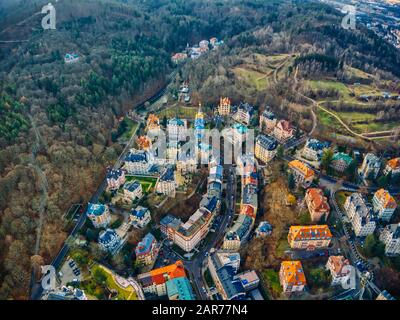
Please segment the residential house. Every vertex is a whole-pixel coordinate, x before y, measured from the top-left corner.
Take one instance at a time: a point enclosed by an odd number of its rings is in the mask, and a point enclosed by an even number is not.
[[[283,289],[283,293],[290,294],[297,292],[302,292],[306,285],[306,278],[300,261],[282,261],[280,269],[279,274],[280,283]]]
[[[331,167],[337,171],[338,172],[343,173],[353,162],[353,158],[347,154],[346,154],[342,152],[338,152],[333,155],[331,163]]]
[[[368,180],[372,180],[376,179],[379,173],[381,165],[381,160],[375,155],[371,153],[367,153],[365,156],[362,164],[358,171],[360,178],[365,181]]]
[[[125,174],[123,170],[119,169],[115,170],[111,168],[108,168],[106,174],[107,186],[108,190],[118,190],[122,184],[123,185],[125,182]]]
[[[332,235],[327,225],[312,225],[310,226],[291,226],[289,230],[288,237],[288,242],[291,248],[296,249],[304,249],[311,250],[328,247],[332,239]]]
[[[159,250],[159,246],[157,241],[154,236],[150,233],[147,233],[143,238],[138,244],[135,250],[136,260],[142,264],[152,266],[156,260],[158,255]]]
[[[138,144],[139,149],[143,150],[148,151],[151,149],[152,145],[151,139],[147,136],[145,135],[138,137],[137,142],[137,146]]]
[[[314,222],[327,221],[330,211],[330,207],[327,199],[324,195],[322,190],[318,188],[310,188],[306,190],[305,197],[305,201],[307,205],[308,209],[310,213],[311,219]]]
[[[156,188],[155,189],[157,193],[165,195],[174,197],[175,195],[176,187],[175,176],[174,171],[172,167],[167,167],[161,175],[158,180],[156,184]]]
[[[262,221],[259,225],[255,231],[256,237],[260,237],[263,238],[271,234],[272,232],[272,226],[266,221]]]
[[[277,142],[273,137],[265,135],[259,134],[256,139],[255,150],[255,157],[261,161],[265,163],[267,163],[274,158],[277,152],[278,143]]]
[[[240,103],[235,114],[233,115],[233,119],[238,122],[243,124],[248,125],[250,124],[250,120],[253,112],[253,108],[250,104],[246,103]]]
[[[108,206],[103,204],[98,204],[88,203],[86,214],[89,219],[90,219],[92,223],[95,228],[103,228],[107,227],[110,222],[111,217],[110,214]]]
[[[139,199],[143,196],[142,187],[140,183],[136,180],[124,184],[123,189],[123,201],[130,203],[137,199]]]
[[[351,271],[352,266],[350,265],[349,260],[344,258],[344,256],[330,256],[328,259],[326,266],[326,269],[329,270],[332,278],[332,285],[346,284],[350,281]]]
[[[281,143],[283,143],[287,141],[293,137],[295,132],[295,130],[292,126],[289,121],[285,120],[281,120],[277,122],[275,128],[274,126],[273,134],[276,139]]]
[[[274,113],[267,108],[261,115],[259,121],[260,131],[264,133],[269,133],[273,132],[277,122],[277,120]]]
[[[79,61],[79,55],[75,53],[66,53],[64,57],[64,61],[66,64],[70,64],[75,63]]]
[[[301,185],[305,188],[309,187],[314,179],[314,175],[315,175],[314,171],[301,161],[296,159],[290,162],[289,163],[289,167],[293,173],[296,184]]]
[[[391,176],[395,176],[399,174],[400,174],[400,157],[396,158],[394,158],[388,161],[384,170],[384,174],[387,175],[390,173],[393,175]]]
[[[146,128],[148,132],[154,132],[154,133],[159,131],[160,129],[160,125],[159,118],[154,114],[149,114],[147,121],[147,125]]]
[[[400,223],[396,224],[391,224],[386,226],[382,232],[379,238],[385,245],[385,254],[389,256],[398,255],[400,254]]]
[[[316,139],[312,138],[311,138],[307,140],[305,145],[303,149],[302,150],[302,155],[305,159],[313,161],[320,161],[322,157],[324,150],[329,148],[330,147],[330,143],[326,142],[322,142]]]
[[[101,231],[98,238],[98,242],[101,248],[105,251],[110,253],[114,255],[121,249],[125,241],[120,237],[114,229],[109,229],[108,227],[108,229]]]
[[[187,59],[188,57],[186,53],[177,53],[173,55],[171,59],[174,64],[179,64]]]
[[[352,224],[352,226],[356,236],[363,237],[373,233],[376,227],[375,219],[372,214],[372,209],[371,207],[360,193],[354,193],[347,197],[344,206],[344,208],[348,217]]]
[[[375,192],[372,202],[374,211],[378,216],[381,220],[388,222],[389,222],[397,207],[397,203],[396,202],[392,195],[386,190],[382,188]]]
[[[226,116],[230,115],[231,109],[231,100],[227,97],[222,98],[221,96],[220,101],[218,107],[218,113],[222,116]]]
[[[142,228],[146,227],[151,220],[151,214],[149,209],[145,207],[139,206],[134,209],[131,210],[130,217],[131,224],[135,226],[135,227]]]
[[[209,42],[208,40],[202,40],[199,42],[199,46],[200,48],[204,47],[208,48]]]

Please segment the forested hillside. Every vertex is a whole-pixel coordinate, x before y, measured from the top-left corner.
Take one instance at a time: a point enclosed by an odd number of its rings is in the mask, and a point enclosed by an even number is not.
[[[241,55],[248,53],[299,53],[297,63],[315,73],[322,72],[339,73],[344,63],[360,67],[369,72],[378,72],[394,78],[400,74],[400,55],[387,44],[361,28],[355,32],[340,29],[340,15],[329,7],[306,1],[250,0],[120,0],[61,0],[54,4],[57,11],[57,30],[42,30],[39,24],[43,15],[37,14],[48,1],[35,0],[0,7],[0,40],[28,40],[20,43],[0,44],[0,298],[24,299],[28,296],[31,265],[32,260],[49,263],[68,235],[63,228],[62,216],[72,204],[86,202],[104,176],[106,166],[116,159],[122,148],[117,142],[119,120],[133,105],[144,100],[166,84],[166,77],[173,69],[170,59],[172,53],[182,50],[185,46],[213,36],[223,39],[227,45],[219,50],[186,65],[180,75],[181,80],[189,78],[200,99],[211,105],[222,95],[228,95],[238,100],[244,96],[229,69],[241,63]],[[275,105],[280,104],[286,83],[282,83],[270,92],[247,92],[248,97],[256,103],[277,99]],[[39,213],[45,198],[45,213],[38,252],[34,251],[38,237]],[[65,53],[78,53],[80,58],[78,63],[64,64]],[[46,182],[38,172],[44,173]]]
[[[165,83],[165,77],[172,69],[170,55],[189,44],[213,36],[228,38],[259,25],[265,24],[276,5],[265,1],[141,1],[64,0],[56,3],[57,17],[57,30],[42,30],[40,26],[43,15],[37,14],[47,1],[32,1],[10,2],[0,8],[1,20],[0,40],[28,40],[21,42],[0,45],[0,146],[0,215],[1,219],[0,234],[0,297],[27,298],[31,259],[49,263],[67,236],[63,227],[62,216],[72,203],[85,203],[104,175],[105,167],[116,159],[122,147],[115,141],[119,118],[128,109],[154,92]],[[63,58],[66,53],[77,53],[80,57],[79,63],[65,64]],[[41,205],[45,204],[43,225],[39,233]],[[35,253],[36,239],[40,239],[38,249]]]

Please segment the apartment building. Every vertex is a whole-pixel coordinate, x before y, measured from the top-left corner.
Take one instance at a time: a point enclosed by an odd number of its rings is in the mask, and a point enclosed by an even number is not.
[[[250,121],[253,111],[253,107],[247,103],[240,103],[235,114],[233,115],[233,119],[236,121],[246,125],[249,125]]]
[[[274,113],[267,108],[260,116],[259,121],[259,127],[261,132],[266,133],[272,133],[276,125],[277,121],[277,120]]]
[[[291,248],[296,249],[304,249],[311,250],[328,247],[332,239],[332,235],[327,225],[312,225],[310,226],[291,226],[289,230],[288,237],[288,242]]]
[[[147,121],[147,123],[146,128],[148,132],[157,132],[161,129],[159,119],[155,114],[149,114]]]
[[[162,194],[173,197],[175,196],[176,186],[175,175],[174,171],[172,167],[167,167],[169,168],[166,168],[157,181],[155,189],[157,193]]]
[[[369,203],[367,203],[363,196],[359,193],[354,193],[349,196],[346,199],[344,206],[345,211],[351,223],[356,236],[360,237],[364,237],[368,235],[373,233],[376,227],[376,220],[372,213],[372,209]]]
[[[98,238],[98,242],[101,248],[105,251],[110,253],[114,255],[121,249],[125,241],[120,237],[114,229],[108,229],[101,231]]]
[[[157,258],[159,250],[159,246],[157,241],[154,236],[150,233],[147,233],[143,238],[138,244],[135,250],[136,260],[142,264],[152,266]]]
[[[293,137],[295,133],[295,129],[294,128],[290,123],[289,121],[285,120],[281,120],[277,122],[275,127],[274,128],[273,133],[274,137],[281,143],[284,143]]]
[[[89,219],[90,219],[92,223],[95,228],[103,228],[107,227],[110,222],[111,217],[110,214],[108,206],[103,204],[98,204],[88,203],[86,214]]]
[[[222,98],[221,96],[220,101],[218,107],[218,113],[222,116],[226,116],[230,115],[231,109],[231,100],[227,97]]]
[[[379,238],[385,245],[385,254],[389,256],[397,255],[400,254],[400,223],[396,224],[391,224],[386,226],[382,232]]]
[[[328,199],[324,195],[323,191],[318,188],[310,188],[306,190],[305,197],[305,201],[307,205],[308,209],[310,213],[311,219],[314,222],[327,221],[330,211],[330,207],[328,203]]]
[[[265,135],[259,134],[256,139],[255,150],[255,157],[261,161],[265,163],[267,163],[274,158],[277,152],[278,143],[277,142],[273,137]]]
[[[223,300],[241,300],[246,299],[248,292],[258,287],[259,283],[259,279],[255,271],[249,270],[239,274],[237,273],[240,263],[240,256],[237,252],[221,251],[217,251],[208,256],[208,268],[216,288]]]
[[[187,137],[188,132],[187,129],[187,120],[185,119],[173,118],[168,120],[167,125],[167,132],[168,140],[171,141],[185,141]]]
[[[301,161],[296,159],[290,162],[289,163],[289,167],[291,170],[294,176],[296,183],[296,184],[301,185],[305,188],[308,188],[311,184],[313,180],[315,175],[314,171]]]
[[[130,174],[147,174],[152,166],[153,166],[154,160],[152,154],[144,150],[141,150],[131,149],[127,155],[126,154],[124,165],[124,169]]]
[[[389,222],[395,211],[397,207],[397,204],[395,200],[391,194],[386,190],[382,188],[375,192],[372,202],[374,211],[374,212],[379,216],[377,217],[383,221]]]
[[[111,168],[108,168],[106,172],[107,188],[109,190],[118,190],[125,182],[125,174],[123,170],[119,169],[115,170]]]
[[[185,277],[181,277],[177,278],[174,278],[167,281],[166,283],[168,299],[171,300],[195,300],[195,296],[190,281]]]
[[[329,148],[330,147],[330,143],[326,142],[322,142],[316,139],[312,138],[311,138],[307,140],[305,145],[303,149],[302,150],[302,155],[305,159],[313,161],[320,161],[324,150]]]
[[[224,237],[223,246],[222,246],[224,250],[239,250],[242,243],[246,241],[254,225],[254,219],[248,215],[240,214],[236,220],[232,228],[228,230]]]
[[[391,176],[395,176],[400,174],[400,157],[396,158],[394,158],[388,161],[386,165],[384,170],[384,174],[386,175],[390,173],[393,175]]]
[[[142,187],[140,183],[135,180],[124,184],[123,189],[123,200],[128,203],[132,202],[136,199],[140,199],[143,195]]]
[[[142,288],[144,293],[149,294],[160,296],[167,296],[167,281],[173,279],[182,277],[186,277],[186,274],[183,263],[182,261],[178,260],[174,264],[170,265],[160,268],[152,270],[146,273],[141,274],[137,275],[138,281]]]
[[[138,228],[142,228],[146,227],[151,220],[151,216],[150,211],[148,208],[140,206],[136,207],[136,208],[131,210],[130,216],[130,220],[132,224],[132,225]]]
[[[352,266],[350,265],[349,260],[344,258],[344,256],[330,256],[328,259],[326,266],[326,269],[329,270],[332,278],[332,285],[346,284],[349,280],[350,282],[351,270]]]
[[[200,204],[200,208],[184,223],[180,220],[169,215],[163,218],[160,222],[160,229],[163,234],[186,252],[192,251],[204,237],[208,234],[210,226],[214,217],[220,209],[220,200],[215,196],[211,198],[204,197]]]
[[[381,160],[375,155],[371,153],[367,153],[365,156],[362,164],[358,171],[360,178],[365,181],[366,180],[372,180],[376,179],[379,173],[381,166]]]
[[[302,292],[306,285],[306,278],[300,261],[282,261],[280,269],[279,274],[280,283],[283,289],[283,293],[290,294],[297,292]]]

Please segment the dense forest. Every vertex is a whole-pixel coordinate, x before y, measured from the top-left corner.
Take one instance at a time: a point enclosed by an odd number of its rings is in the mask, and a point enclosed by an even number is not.
[[[361,28],[355,32],[335,29],[334,25],[339,25],[340,14],[328,6],[306,1],[248,0],[140,0],[64,0],[55,4],[57,12],[57,30],[44,30],[40,28],[41,15],[35,15],[47,1],[34,0],[0,6],[0,40],[22,39],[28,41],[0,45],[0,298],[24,299],[28,297],[31,263],[38,258],[49,263],[67,236],[63,228],[62,216],[72,203],[85,203],[104,176],[105,167],[114,161],[122,148],[111,136],[118,128],[120,118],[127,110],[165,85],[167,76],[173,69],[169,56],[190,44],[215,36],[225,41],[226,46],[195,63],[189,62],[180,73],[179,79],[190,77],[191,85],[200,93],[201,99],[210,104],[216,101],[221,93],[238,99],[242,98],[227,70],[233,65],[239,63],[237,54],[244,50],[269,53],[302,52],[296,62],[316,71],[338,72],[343,63],[359,66],[369,71],[380,70],[400,76],[400,56],[387,44]],[[35,247],[38,237],[39,213],[43,198],[43,189],[46,193],[45,214],[39,245]],[[80,58],[78,63],[64,64],[65,53],[78,53]],[[254,102],[265,102],[268,93],[253,96]],[[38,172],[42,172],[46,178],[46,188]],[[349,47],[360,54],[354,55],[348,53]]]

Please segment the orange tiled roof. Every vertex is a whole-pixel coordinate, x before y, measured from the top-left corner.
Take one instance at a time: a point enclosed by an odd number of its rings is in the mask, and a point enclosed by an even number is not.
[[[282,261],[281,265],[281,269],[283,272],[284,277],[287,284],[296,285],[306,284],[306,280],[302,265],[300,261]]]
[[[395,200],[390,194],[388,191],[382,188],[375,193],[375,195],[382,203],[383,201],[383,207],[386,208],[391,208],[395,209],[397,206],[397,204]]]
[[[246,205],[241,205],[240,210],[240,214],[243,214],[248,216],[254,219],[256,218],[256,214],[253,207],[245,204]]]
[[[159,123],[159,119],[156,115],[152,114],[150,114],[147,120],[147,127],[150,129],[157,127],[158,127]]]
[[[231,105],[231,100],[227,97],[223,97],[225,98],[220,98],[220,105]]]
[[[394,158],[388,161],[387,164],[392,170],[399,169],[400,167],[400,157],[396,158]]]
[[[150,271],[150,274],[152,277],[153,282],[157,284],[162,284],[166,282],[166,281],[170,279],[182,277],[186,277],[185,269],[184,269],[182,261],[178,260],[174,264],[166,266],[161,268],[155,269]]]
[[[302,162],[296,159],[290,162],[289,163],[289,167],[294,168],[300,171],[304,176],[306,178],[310,177],[314,175],[314,171],[307,166]]]
[[[149,137],[145,136],[140,136],[137,140],[137,142],[138,146],[142,149],[148,149],[150,146],[151,142]]]
[[[342,272],[342,270],[345,265],[349,265],[349,261],[342,256],[330,256],[329,259],[331,266],[332,264],[334,274],[336,274],[336,275]]]
[[[332,235],[327,225],[313,225],[311,226],[291,226],[289,231],[288,238],[290,240],[299,241],[306,240],[310,240],[314,238],[327,239],[332,238]]]
[[[309,197],[313,204],[315,210],[319,211],[324,210],[329,211],[330,209],[329,205],[325,196],[324,195],[322,190],[318,188],[308,188],[306,192],[307,196]]]

